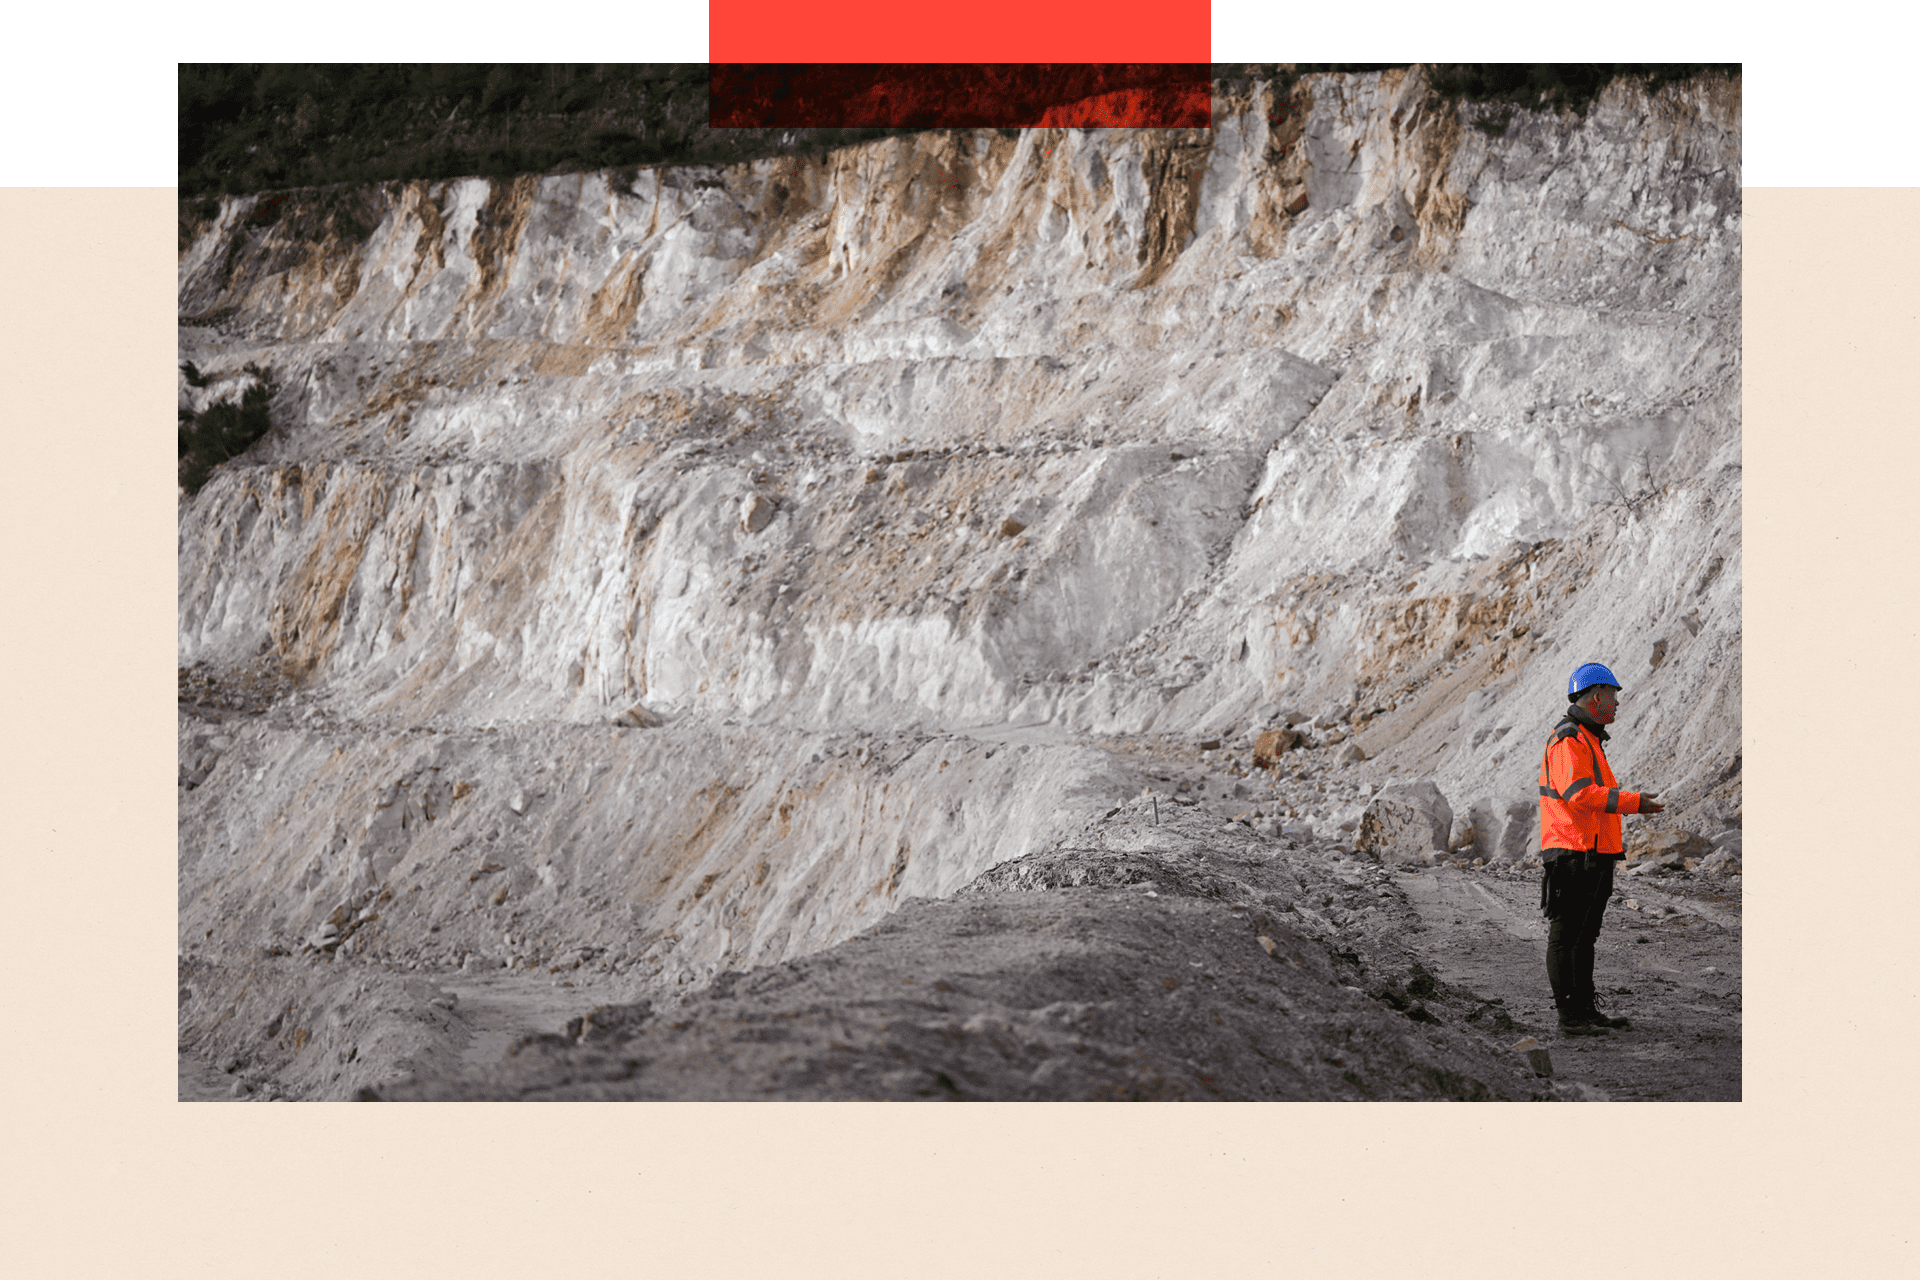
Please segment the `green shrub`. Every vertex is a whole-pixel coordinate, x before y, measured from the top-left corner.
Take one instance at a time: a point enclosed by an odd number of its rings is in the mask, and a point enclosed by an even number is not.
[[[212,404],[197,413],[184,408],[179,411],[178,434],[178,480],[189,496],[196,494],[219,465],[244,453],[271,429],[269,406],[277,387],[272,375],[249,363],[245,368],[255,381],[243,391],[239,400]],[[180,366],[190,386],[204,387],[208,380],[189,360]]]
[[[1637,81],[1653,92],[1667,84],[1705,74],[1739,76],[1741,64],[1432,64],[1427,70],[1431,95],[1446,103],[1509,104],[1509,109],[1475,123],[1479,128],[1496,136],[1503,131],[1514,107],[1562,109],[1583,115],[1606,87],[1617,80]]]

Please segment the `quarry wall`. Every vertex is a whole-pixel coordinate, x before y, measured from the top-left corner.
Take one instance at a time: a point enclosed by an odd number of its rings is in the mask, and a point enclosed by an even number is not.
[[[1741,717],[1740,154],[1737,88],[1611,89],[1584,118],[1517,111],[1499,131],[1478,109],[1430,103],[1416,71],[1316,77],[1217,101],[1212,131],[960,130],[881,140],[818,158],[495,181],[477,179],[236,197],[188,229],[180,259],[181,354],[211,378],[180,393],[189,409],[235,394],[252,362],[276,376],[275,431],[179,506],[179,663],[222,688],[264,690],[245,712],[182,709],[181,937],[212,948],[341,936],[365,952],[514,964],[582,957],[658,985],[805,954],[1073,831],[1152,780],[1115,743],[1243,736],[1292,708],[1363,748],[1362,784],[1432,778],[1456,810],[1525,801],[1573,666],[1606,661],[1627,684],[1611,759],[1624,780],[1663,793],[1675,823],[1738,821]],[[1354,816],[1298,800],[1324,830]],[[334,217],[345,198],[378,217]]]

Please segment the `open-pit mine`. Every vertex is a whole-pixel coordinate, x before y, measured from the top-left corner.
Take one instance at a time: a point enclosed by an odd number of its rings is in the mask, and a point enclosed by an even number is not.
[[[1219,89],[1210,130],[947,130],[746,164],[268,192],[181,214],[180,406],[194,413],[270,384],[272,431],[178,503],[180,1094],[185,1098],[1530,1098],[1739,1097],[1739,833],[1741,817],[1741,159],[1737,79],[1611,89],[1584,115],[1441,103],[1413,69]],[[1628,822],[1634,852],[1600,946],[1601,983],[1635,1028],[1575,1049],[1553,1039],[1537,906],[1535,773],[1572,669],[1603,661],[1626,683],[1610,756],[1626,787],[1659,791],[1669,812]],[[1555,1076],[1514,1045],[1551,1041]]]

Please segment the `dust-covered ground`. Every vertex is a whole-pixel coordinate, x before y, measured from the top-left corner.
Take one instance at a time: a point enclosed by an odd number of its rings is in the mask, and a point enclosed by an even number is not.
[[[1739,887],[1681,875],[1657,884],[1625,879],[1610,912],[1596,970],[1605,1005],[1633,1027],[1590,1039],[1559,1036],[1546,989],[1536,870],[1387,869],[1328,846],[1294,849],[1196,807],[1146,801],[1116,814],[1083,844],[1001,866],[952,900],[915,902],[864,934],[818,955],[751,974],[728,974],[692,997],[590,1007],[591,993],[504,974],[463,990],[471,1038],[456,1071],[362,1089],[362,1099],[843,1099],[1022,1100],[1179,1099],[1736,1100],[1741,1096]],[[1531,1040],[1549,1050],[1552,1077],[1537,1076],[1520,1049]]]
[[[1633,1025],[1594,1039],[1560,1036],[1546,985],[1538,869],[1502,864],[1390,865],[1355,851],[1339,830],[1322,839],[1262,815],[1247,780],[1271,795],[1282,786],[1179,743],[1131,744],[1125,752],[1187,787],[1118,804],[1056,847],[998,865],[947,899],[914,899],[873,927],[825,951],[695,986],[637,986],[593,965],[448,969],[423,958],[366,960],[314,949],[267,948],[240,962],[188,947],[182,961],[183,1028],[189,1001],[226,1005],[222,1039],[182,1034],[180,1098],[424,1100],[874,1099],[979,1100],[1738,1100],[1741,1096],[1740,877],[1689,872],[1680,861],[1630,867],[1618,877],[1596,963],[1602,1005]],[[1320,761],[1298,769],[1300,778],[1338,791],[1338,767]],[[1527,1047],[1547,1048],[1551,1075],[1539,1075]]]
[[[1571,1038],[1559,1036],[1544,973],[1546,923],[1539,913],[1539,870],[1460,870],[1445,866],[1402,878],[1402,888],[1421,918],[1407,945],[1423,958],[1443,985],[1496,1001],[1550,1049],[1556,1078],[1580,1081],[1616,1100],[1739,1100],[1741,1096],[1741,877],[1696,875],[1683,870],[1618,878],[1596,954],[1595,979],[1602,1010],[1630,1019],[1631,1026],[1599,1038]]]

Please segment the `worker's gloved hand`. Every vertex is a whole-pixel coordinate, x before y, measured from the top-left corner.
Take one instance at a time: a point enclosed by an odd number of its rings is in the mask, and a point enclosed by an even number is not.
[[[1638,812],[1643,815],[1657,814],[1664,811],[1665,807],[1656,800],[1657,793],[1649,792],[1643,792],[1640,796]]]

